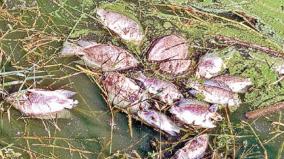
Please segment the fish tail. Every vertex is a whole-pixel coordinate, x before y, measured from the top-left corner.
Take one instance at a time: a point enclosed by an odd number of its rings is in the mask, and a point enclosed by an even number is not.
[[[73,43],[66,41],[65,43],[64,41],[63,47],[60,53],[60,56],[64,57],[69,56],[81,55],[84,54],[82,50],[82,47],[79,46]]]

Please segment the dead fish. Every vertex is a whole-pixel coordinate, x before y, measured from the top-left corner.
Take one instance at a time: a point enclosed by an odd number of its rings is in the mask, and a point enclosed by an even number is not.
[[[238,94],[235,93],[231,91],[218,87],[210,85],[197,83],[198,82],[193,82],[192,81],[191,86],[194,90],[190,90],[189,93],[195,96],[200,95],[204,97],[204,99],[203,100],[210,103],[218,104],[232,106],[239,106],[241,102],[241,101],[239,98]]]
[[[209,136],[206,134],[202,134],[204,135],[200,135],[187,142],[184,147],[178,150],[172,158],[173,159],[200,159],[203,157],[208,146],[209,140]]]
[[[203,77],[208,79],[218,75],[221,73],[225,66],[224,62],[221,57],[218,56],[212,53],[211,53],[204,55],[199,61],[196,72],[197,77]]]
[[[141,27],[137,22],[130,18],[124,15],[120,14],[116,12],[110,11],[103,9],[99,8],[101,9],[97,9],[97,14],[99,19],[101,20],[102,24],[114,32],[124,40],[133,42],[137,44],[139,44],[143,39],[143,32]]]
[[[79,101],[71,99],[71,97],[75,95],[76,93],[71,91],[65,90],[57,90],[53,91],[40,89],[29,89],[27,90],[23,90],[12,94],[8,96],[5,100],[8,102],[21,112],[26,116],[36,117],[40,118],[40,116],[46,116],[63,111],[66,109],[71,109],[77,105]]]
[[[169,109],[170,113],[174,115],[182,122],[186,124],[198,126],[205,128],[212,128],[216,127],[215,122],[215,121],[219,121],[223,119],[222,118],[216,111],[217,111],[217,106],[215,105],[210,106],[206,103],[202,102],[192,99],[182,99]]]
[[[225,75],[222,75],[212,78],[212,80],[222,82],[228,86],[233,92],[239,93],[243,93],[247,92],[248,88],[252,86],[252,84],[253,84],[249,78],[245,78],[238,76]]]
[[[62,49],[61,54],[63,56],[69,56],[76,55],[80,57],[85,63],[87,66],[102,69],[102,71],[115,71],[126,70],[132,68],[137,67],[139,62],[138,61],[134,56],[125,50],[119,47],[113,45],[107,44],[100,44],[93,42],[86,41],[80,40],[76,44],[68,42],[65,42]]]
[[[104,78],[102,81],[104,87],[107,93],[108,100],[114,105],[122,109],[126,110],[130,110],[130,112],[135,113],[139,110],[143,110],[147,109],[151,106],[150,105],[147,101],[149,98],[146,92],[137,85],[134,80],[128,78],[122,74],[114,72],[109,72],[104,74]]]
[[[175,35],[171,34],[173,35],[168,35],[160,38],[154,41],[151,46],[148,52],[148,58],[147,56],[148,61],[163,61],[171,59],[187,59],[189,54],[188,49],[187,41],[183,38],[179,36]]]
[[[175,101],[183,97],[183,96],[179,90],[178,90],[177,86],[170,82],[165,81],[155,78],[146,77],[141,71],[135,79],[138,80],[143,83],[144,87],[148,90],[148,92],[157,96],[163,102],[169,105],[172,105],[174,101]]]
[[[153,110],[149,110],[151,109],[144,111],[140,111],[138,112],[138,116],[141,120],[145,122],[151,126],[152,126],[165,132],[173,136],[176,136],[179,132],[180,134],[180,128],[169,118],[164,114],[160,112]]]
[[[279,64],[273,67],[277,74],[282,75],[284,74],[284,64]]]
[[[159,66],[159,70],[160,70],[169,74],[176,75],[178,75],[184,73],[189,70],[189,69],[191,65],[191,61],[189,60],[168,60],[170,61],[162,62],[161,62]]]
[[[191,61],[188,58],[189,53],[188,48],[187,41],[183,38],[179,36],[175,35],[168,35],[158,39],[153,42],[149,50],[148,51],[147,60],[151,62],[158,62],[159,64],[159,70],[160,70],[167,73],[176,75],[179,74],[183,73],[188,70],[191,65]]]

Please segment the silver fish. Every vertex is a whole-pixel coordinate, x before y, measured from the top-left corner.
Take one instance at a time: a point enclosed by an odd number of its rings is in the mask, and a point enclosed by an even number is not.
[[[229,90],[224,89],[219,87],[204,84],[204,85],[201,84],[196,82],[192,82],[191,85],[191,87],[195,90],[190,90],[190,93],[194,95],[198,95],[199,94],[203,96],[204,98],[203,100],[207,102],[212,103],[224,105],[233,106],[239,106],[241,102],[241,101],[239,98],[238,94],[235,93]]]
[[[27,90],[23,90],[12,94],[8,96],[5,100],[8,102],[21,112],[26,116],[29,116],[36,117],[40,118],[40,116],[50,115],[53,113],[57,113],[65,110],[66,109],[71,109],[77,105],[79,101],[71,99],[69,99],[77,93],[74,93],[74,92],[66,90],[57,90],[53,91],[40,89],[29,89]]]
[[[245,78],[237,76],[225,75],[222,75],[212,78],[212,80],[220,82],[222,82],[228,86],[233,92],[239,93],[243,93],[247,92],[248,88],[252,86],[252,84],[253,84],[249,78]]]
[[[100,44],[93,42],[80,40],[76,44],[68,42],[65,42],[62,49],[61,54],[63,56],[68,56],[77,55],[84,61],[87,66],[102,69],[102,71],[115,71],[126,70],[132,68],[137,67],[139,62],[138,61],[134,56],[125,50],[119,47],[113,45],[107,44]]]
[[[203,77],[208,79],[218,75],[221,73],[225,66],[224,61],[218,56],[212,53],[208,54],[207,54],[202,57],[201,58],[199,61],[196,72],[197,77]]]
[[[180,134],[180,128],[169,118],[164,114],[154,110],[150,110],[150,109],[146,111],[140,111],[138,112],[138,116],[141,120],[145,122],[151,126],[152,126],[165,132],[173,136],[176,136],[179,132]]]
[[[159,68],[161,71],[175,75],[183,73],[188,70],[191,65],[191,61],[188,58],[189,53],[188,48],[187,41],[183,38],[179,36],[175,35],[168,35],[158,39],[153,42],[148,52],[147,60],[151,62],[158,62],[160,63]]]
[[[138,76],[134,79],[136,79],[143,83],[144,87],[148,90],[148,92],[157,96],[163,102],[169,105],[172,105],[174,101],[175,101],[183,97],[183,96],[176,86],[173,83],[165,81],[155,78],[146,77],[143,73],[140,72]]]
[[[182,99],[169,109],[170,113],[175,115],[180,121],[186,124],[198,126],[205,128],[212,128],[216,127],[215,122],[215,121],[219,121],[223,118],[216,112],[217,108],[215,105],[210,106],[206,103],[202,102],[192,99]]]
[[[138,110],[142,110],[147,109],[151,106],[150,105],[147,101],[149,98],[146,92],[137,85],[132,79],[128,78],[122,74],[114,72],[107,72],[109,73],[105,73],[104,78],[102,82],[105,89],[107,93],[108,99],[112,104],[122,109],[129,110],[133,113],[137,113]]]
[[[114,32],[124,40],[133,42],[137,44],[139,44],[143,39],[143,32],[141,27],[137,22],[130,18],[124,15],[120,14],[116,12],[110,11],[104,9],[98,8],[97,11],[98,18],[101,20],[102,24]]]
[[[204,135],[200,135],[187,142],[184,147],[178,150],[172,158],[173,159],[200,159],[203,157],[208,146],[209,140],[209,136],[206,134],[202,134]]]

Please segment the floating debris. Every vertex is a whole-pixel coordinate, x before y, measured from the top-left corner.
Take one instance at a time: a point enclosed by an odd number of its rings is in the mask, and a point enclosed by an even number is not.
[[[215,122],[215,121],[219,121],[223,119],[222,118],[216,111],[217,111],[217,106],[215,105],[210,106],[206,103],[202,102],[192,99],[181,99],[180,101],[176,103],[173,107],[170,108],[170,113],[174,114],[176,118],[177,118],[182,122],[186,124],[203,127],[204,128],[212,128],[216,127]]]
[[[209,137],[207,134],[203,134],[203,135],[198,136],[187,142],[184,147],[178,150],[172,158],[173,159],[200,159],[203,157],[208,146],[209,141]]]
[[[208,79],[218,75],[221,73],[225,66],[224,62],[221,57],[217,56],[216,54],[210,53],[205,55],[199,60],[199,61],[196,72],[197,77],[203,77]]]
[[[164,114],[160,112],[153,110],[149,110],[151,109],[144,111],[139,111],[138,114],[139,118],[143,121],[150,125],[167,133],[173,136],[176,136],[179,132],[180,134],[180,128],[169,118]]]
[[[222,82],[228,86],[233,92],[239,93],[243,93],[247,92],[248,88],[252,86],[253,84],[249,78],[245,78],[238,76],[225,75],[222,75],[212,78],[212,80]]]
[[[156,62],[160,63],[159,69],[164,72],[166,72],[175,75],[183,73],[187,70],[188,70],[191,65],[191,61],[188,58],[189,54],[187,42],[185,39],[179,36],[175,35],[168,35],[158,39],[153,42],[148,52],[147,60],[151,62]]]
[[[141,43],[141,42],[143,39],[143,32],[141,27],[137,22],[130,18],[124,15],[120,14],[116,12],[110,11],[103,9],[99,8],[98,10],[97,8],[97,13],[98,17],[105,26],[114,32],[124,40],[133,42],[137,44]]]
[[[34,117],[36,118],[40,118],[44,116],[49,116],[49,114],[51,118],[58,116],[56,114],[66,109],[71,109],[77,105],[79,101],[71,99],[69,99],[77,93],[74,93],[74,92],[66,90],[57,90],[53,91],[40,89],[29,89],[27,90],[23,90],[12,94],[8,96],[5,100],[8,102],[21,112],[26,116]]]
[[[280,103],[273,104],[273,105],[262,108],[252,111],[246,113],[245,116],[248,119],[255,119],[262,116],[269,115],[269,114],[278,112],[282,110],[284,110],[284,102],[278,102]]]
[[[146,77],[143,73],[140,72],[138,76],[138,77],[134,78],[136,79],[143,83],[143,86],[147,89],[149,93],[153,94],[158,97],[161,101],[169,105],[172,105],[174,102],[175,101],[183,97],[183,96],[179,90],[178,90],[177,86],[170,82],[165,81],[155,78]]]
[[[144,110],[149,109],[150,105],[147,101],[149,98],[146,92],[137,85],[132,79],[128,78],[122,74],[114,72],[109,72],[104,74],[104,78],[102,81],[104,87],[107,93],[107,97],[109,102],[115,106],[130,112],[135,113],[140,110]]]
[[[102,69],[102,71],[117,71],[130,69],[138,66],[138,60],[131,54],[125,50],[119,47],[113,45],[107,44],[100,44],[93,42],[80,40],[76,44],[68,42],[65,42],[62,50],[61,53],[62,56],[69,56],[76,55],[80,57],[86,64],[87,66]]]
[[[239,98],[238,94],[235,93],[229,90],[224,89],[216,86],[209,85],[205,83],[203,85],[199,83],[195,82],[193,82],[190,84],[193,89],[194,90],[190,90],[189,93],[195,96],[199,96],[198,95],[202,96],[204,101],[211,103],[224,105],[233,106],[239,106],[241,102],[241,101]]]

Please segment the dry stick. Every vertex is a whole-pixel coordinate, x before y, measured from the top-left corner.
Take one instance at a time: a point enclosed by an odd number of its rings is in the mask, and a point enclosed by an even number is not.
[[[284,123],[277,122],[273,122],[272,125],[275,125],[284,126]]]
[[[281,103],[277,103],[271,106],[268,106],[264,108],[262,108],[252,111],[246,113],[245,116],[248,119],[253,119],[263,116],[273,113],[278,112],[283,109],[284,109],[284,102],[279,102]]]
[[[281,159],[282,154],[284,147],[284,141],[283,141],[277,155],[277,159]]]
[[[76,148],[64,147],[55,145],[47,144],[32,144],[32,146],[37,146],[49,148],[55,148],[59,149],[68,150],[73,152],[82,153],[89,154],[93,154],[93,152],[85,150],[83,150]]]
[[[251,43],[243,41],[242,41],[238,39],[233,38],[220,35],[216,35],[218,36],[215,36],[215,40],[223,43],[227,45],[231,45],[239,47],[250,48],[261,51],[267,53],[272,56],[283,58],[284,58],[284,52],[277,51],[272,49],[272,48],[267,47],[256,44]]]
[[[229,113],[229,109],[227,105],[225,108],[225,109],[227,120],[230,132],[232,136],[233,142],[233,158],[235,158],[236,154],[236,149],[235,151],[236,148],[235,143],[236,145],[235,137],[233,131],[232,125],[230,119],[228,111]]]

